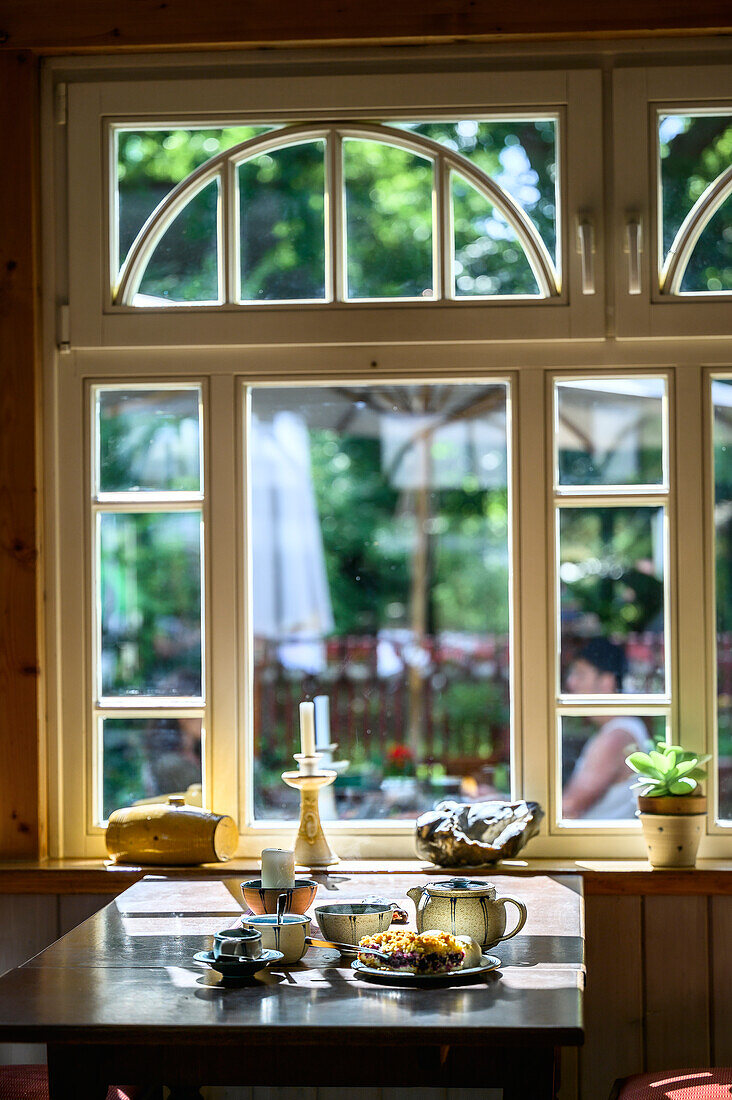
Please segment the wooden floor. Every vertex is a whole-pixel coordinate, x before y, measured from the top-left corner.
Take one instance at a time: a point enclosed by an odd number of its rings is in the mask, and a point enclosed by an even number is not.
[[[591,896],[586,899],[586,932],[587,938],[586,1045],[563,1058],[561,1100],[606,1100],[614,1077],[636,1072],[673,1067],[732,1063],[732,896],[671,896]],[[28,958],[107,903],[110,895],[61,896],[24,894],[0,896],[0,972]],[[353,1090],[348,1100],[498,1100],[499,1094],[484,1090]],[[211,1100],[342,1100],[334,1089],[252,1089],[211,1090]],[[43,1061],[43,1048],[0,1047],[0,1062]]]

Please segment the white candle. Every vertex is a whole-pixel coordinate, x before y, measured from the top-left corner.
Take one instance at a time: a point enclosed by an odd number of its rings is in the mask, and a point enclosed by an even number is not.
[[[300,719],[301,749],[301,753],[307,757],[312,757],[315,753],[314,703],[305,701],[300,703],[299,707]]]
[[[331,744],[330,723],[329,698],[326,694],[314,697],[315,731],[315,742],[318,749],[326,748]]]
[[[295,860],[293,851],[278,849],[264,849],[261,854],[261,876],[262,888],[294,888],[295,882]]]

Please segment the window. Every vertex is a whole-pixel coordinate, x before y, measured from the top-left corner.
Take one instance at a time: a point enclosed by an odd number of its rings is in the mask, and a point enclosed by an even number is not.
[[[615,210],[618,255],[623,259],[616,266],[616,293],[618,304],[618,334],[624,337],[649,336],[660,338],[684,335],[727,334],[732,277],[729,263],[732,174],[730,147],[732,120],[732,70],[727,64],[704,67],[619,70],[614,74],[615,122],[615,152],[617,171]]]
[[[557,707],[561,824],[633,824],[636,805],[624,758],[635,746],[647,752],[654,740],[665,740],[670,721],[671,675],[667,637],[669,455],[667,386],[664,378],[632,377],[556,381],[554,389],[554,484],[557,557],[558,703]]]
[[[487,385],[463,384],[251,389],[248,428],[253,595],[254,729],[253,803],[255,819],[290,819],[297,814],[297,794],[280,782],[295,749],[297,704],[303,693],[328,700],[329,719],[319,710],[316,720],[317,744],[338,743],[338,762],[349,762],[336,781],[335,798],[325,798],[331,817],[411,821],[442,797],[508,797],[510,790],[511,701],[509,560],[510,532],[509,452],[510,392],[504,382]]]
[[[119,241],[125,248],[130,231],[150,205],[153,179],[175,183],[148,216],[127,249],[111,293],[114,305],[219,304],[277,301],[311,302],[461,298],[465,295],[551,298],[561,293],[557,230],[557,117],[522,120],[440,122],[402,126],[352,124],[346,127],[285,126],[273,132],[252,125],[207,132],[202,148],[217,152],[178,181],[176,177],[198,160],[200,131],[112,131],[117,151],[117,221],[112,223],[113,272],[118,266]],[[253,134],[229,148],[231,135]],[[141,204],[133,204],[138,191],[144,196]]]
[[[728,378],[714,378],[711,383],[713,419],[714,519],[715,545],[716,644],[717,764],[717,817],[728,824],[732,819],[732,687],[730,680],[732,633],[730,618],[732,595],[730,588],[730,564],[732,557],[730,538],[732,487],[730,482],[729,465],[732,448],[730,412],[732,393],[732,384]]]
[[[94,622],[92,727],[96,742],[93,822],[101,826],[112,810],[136,800],[189,791],[200,803],[202,784],[205,660],[203,619],[204,507],[200,386],[99,386],[91,388],[94,466],[91,505]]]
[[[67,302],[57,347],[46,366],[46,413],[55,430],[46,455],[53,853],[103,855],[103,821],[116,805],[176,793],[236,817],[243,855],[292,840],[296,804],[280,777],[298,746],[297,702],[317,698],[317,744],[333,749],[338,778],[322,802],[333,846],[342,855],[412,855],[413,818],[442,799],[535,798],[547,810],[532,855],[641,856],[643,845],[622,769],[625,749],[660,737],[716,747],[712,784],[718,791],[703,852],[719,856],[730,850],[725,660],[725,406],[732,352],[723,315],[728,286],[729,125],[732,96],[715,52],[699,70],[654,68],[652,55],[613,57],[614,101],[603,103],[601,72],[591,57],[564,69],[551,48],[532,70],[459,62],[449,50],[430,73],[401,58],[383,58],[383,71],[326,71],[306,58],[296,74],[279,58],[205,59],[184,75],[171,60],[145,74],[123,65],[98,80],[72,61],[49,61],[50,82],[67,84],[68,118],[48,142],[44,202],[55,215],[47,302]],[[615,134],[615,165],[602,162]]]

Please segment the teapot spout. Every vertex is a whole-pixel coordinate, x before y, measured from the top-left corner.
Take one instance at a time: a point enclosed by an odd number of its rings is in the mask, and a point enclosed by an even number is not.
[[[414,902],[415,906],[418,906],[420,900],[422,895],[422,888],[415,886],[406,891],[408,897]]]

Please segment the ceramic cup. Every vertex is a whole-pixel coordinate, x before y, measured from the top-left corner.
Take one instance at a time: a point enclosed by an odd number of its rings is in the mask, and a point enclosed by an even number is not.
[[[286,893],[287,899],[285,913],[304,914],[314,900],[317,890],[317,884],[314,880],[302,879],[295,879],[295,886],[291,888],[276,887],[270,888],[262,888],[261,878],[242,882],[241,887],[244,898],[248,906],[254,914],[276,913],[278,896]]]
[[[389,905],[366,903],[334,903],[315,907],[316,919],[324,937],[329,940],[353,945],[357,945],[362,937],[376,934],[387,930],[392,920],[393,911]]]
[[[212,952],[215,959],[224,959],[239,958],[253,961],[262,955],[262,936],[258,929],[241,927],[222,930],[214,935],[213,939]]]
[[[275,914],[260,914],[242,918],[242,926],[253,928],[260,932],[264,949],[282,952],[284,956],[282,963],[286,965],[292,965],[299,961],[307,949],[305,939],[309,932],[310,918],[304,915],[287,912],[279,923]]]

